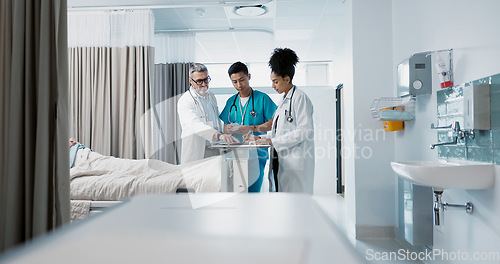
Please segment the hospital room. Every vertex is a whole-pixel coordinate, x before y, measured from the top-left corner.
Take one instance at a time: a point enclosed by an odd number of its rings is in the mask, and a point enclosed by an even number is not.
[[[45,1],[1,0],[0,11],[0,263],[500,263],[500,37],[499,2],[494,0],[233,0],[49,0]]]

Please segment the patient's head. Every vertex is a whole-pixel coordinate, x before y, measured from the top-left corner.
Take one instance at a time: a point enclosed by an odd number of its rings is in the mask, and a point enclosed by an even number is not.
[[[80,142],[76,141],[72,138],[70,138],[69,141],[69,147],[70,147]]]

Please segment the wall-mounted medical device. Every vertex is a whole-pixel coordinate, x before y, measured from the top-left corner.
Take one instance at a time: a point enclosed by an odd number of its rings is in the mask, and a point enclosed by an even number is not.
[[[408,93],[412,95],[431,94],[432,92],[432,76],[431,57],[429,51],[424,53],[418,53],[414,54],[409,58],[404,61],[398,65],[398,96],[402,96]]]
[[[464,86],[463,90],[464,114],[464,129],[491,130],[490,113],[490,85],[486,83],[473,85],[471,84]]]

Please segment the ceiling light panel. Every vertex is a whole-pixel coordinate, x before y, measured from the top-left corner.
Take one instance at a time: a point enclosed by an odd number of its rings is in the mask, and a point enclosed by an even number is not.
[[[247,17],[257,17],[266,14],[268,11],[267,7],[262,5],[257,5],[255,6],[237,6],[233,8],[233,12],[240,16]]]
[[[248,17],[237,15],[234,11],[234,6],[229,6],[225,7],[225,10],[228,18],[232,20],[243,19],[252,19],[259,20],[265,18],[272,18],[274,17],[275,7],[276,3],[275,5],[276,0],[267,3],[263,5],[267,10],[268,11],[264,14],[259,16],[253,17]]]

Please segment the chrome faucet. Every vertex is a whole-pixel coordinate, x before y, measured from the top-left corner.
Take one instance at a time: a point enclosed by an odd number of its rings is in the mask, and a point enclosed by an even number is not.
[[[434,149],[436,146],[449,145],[456,145],[458,141],[457,136],[453,136],[453,141],[449,142],[442,143],[432,144],[430,145],[430,149]]]
[[[464,131],[460,129],[460,125],[458,121],[454,122],[448,126],[442,127],[435,127],[434,124],[431,124],[431,129],[450,129],[453,131],[452,134],[452,140],[451,142],[439,143],[430,145],[430,148],[433,149],[437,146],[448,145],[456,145],[458,141],[458,138],[462,139],[466,136],[467,136],[472,139],[474,138],[474,131],[472,130],[468,131]]]

